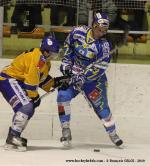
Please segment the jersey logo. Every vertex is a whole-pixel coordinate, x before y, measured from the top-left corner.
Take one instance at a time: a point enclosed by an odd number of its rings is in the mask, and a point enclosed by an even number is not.
[[[44,56],[41,56],[37,66],[40,70],[45,64],[46,60]]]
[[[16,105],[20,103],[20,101],[16,95],[14,95],[9,101],[10,104],[13,108],[17,106]]]
[[[88,96],[91,102],[93,103],[94,107],[99,107],[101,102],[101,99],[100,94],[101,96],[100,92],[96,89],[92,91]]]
[[[96,101],[99,97],[100,96],[100,92],[96,89],[94,90],[88,95],[89,97],[92,101]]]

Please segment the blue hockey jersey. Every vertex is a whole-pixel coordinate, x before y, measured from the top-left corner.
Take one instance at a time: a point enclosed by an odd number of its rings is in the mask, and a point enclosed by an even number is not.
[[[62,65],[68,64],[72,66],[72,70],[73,74],[84,74],[85,77],[87,81],[91,81],[96,80],[102,76],[107,68],[111,58],[110,54],[110,50],[111,48],[110,44],[107,40],[103,38],[96,41],[92,35],[92,29],[89,27],[85,26],[81,26],[79,27],[75,27],[72,32],[68,35],[67,40],[66,38],[64,49],[65,47],[65,52],[64,57],[62,61]]]

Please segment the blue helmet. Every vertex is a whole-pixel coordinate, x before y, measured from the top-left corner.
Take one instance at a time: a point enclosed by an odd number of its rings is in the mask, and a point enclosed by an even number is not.
[[[98,26],[102,27],[109,28],[109,19],[107,15],[103,13],[97,12],[99,13],[95,13],[93,21],[93,25],[94,27]]]
[[[46,36],[48,37],[44,37],[41,43],[40,48],[42,52],[46,51],[47,52],[53,52],[58,53],[59,51],[59,44],[57,40],[52,36]]]

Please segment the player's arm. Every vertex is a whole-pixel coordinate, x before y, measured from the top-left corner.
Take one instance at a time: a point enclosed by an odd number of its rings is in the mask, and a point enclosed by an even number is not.
[[[24,76],[24,82],[25,88],[27,93],[30,98],[34,98],[38,96],[38,88],[40,80],[40,70],[37,65],[39,60],[39,56],[35,55],[32,51],[31,53],[29,53],[25,56],[24,57],[24,65],[25,63],[24,71],[25,69]]]
[[[105,71],[107,68],[110,62],[111,57],[110,52],[110,44],[108,42],[104,42],[102,45],[101,50],[98,55],[98,57],[99,57],[95,63],[94,63],[89,67],[87,67],[84,73],[85,77],[86,80],[89,81],[96,80],[97,78],[102,76],[105,72]]]
[[[39,84],[39,87],[45,91],[48,92],[54,85],[54,80],[49,74],[46,79],[44,81]]]
[[[73,58],[74,54],[73,52],[74,50],[73,51],[74,36],[75,30],[71,31],[73,32],[70,32],[66,39],[64,43],[64,56],[62,60],[61,67],[60,65],[60,70],[63,74],[64,75],[68,75],[72,74]]]
[[[24,82],[25,88],[29,97],[32,98],[36,97],[37,95],[38,97],[38,93],[37,89],[38,91],[39,80],[39,76],[38,72],[39,74],[37,67],[35,66],[30,66],[28,73],[24,74],[26,75],[25,78]]]
[[[58,88],[62,87],[65,88],[63,87],[67,88],[69,85],[70,77],[66,76],[53,77],[53,79],[49,74],[46,79],[41,83],[40,83],[39,87],[46,91],[47,92],[49,92],[52,87],[54,88]]]
[[[103,44],[105,45],[102,45],[101,49],[98,55],[98,59],[93,63],[86,67],[85,71],[81,74],[80,75],[76,75],[72,76],[71,81],[71,82],[73,85],[77,85],[78,87],[82,87],[82,85],[86,82],[94,81],[95,80],[99,78],[104,74],[106,69],[107,69],[108,65],[110,62],[111,57],[110,54],[110,47],[108,41],[107,43]]]
[[[39,97],[38,89],[40,80],[39,70],[36,64],[33,63],[33,61],[31,61],[28,72],[27,72],[25,77],[24,84],[26,87],[26,91],[30,99],[32,100],[34,109],[38,107],[40,105],[41,101]]]
[[[85,77],[86,80],[88,81],[92,81],[97,79],[97,78],[102,76],[105,72],[105,71],[107,68],[110,62],[110,56],[109,56],[105,58],[100,62],[94,63],[91,67],[86,69],[84,73]]]

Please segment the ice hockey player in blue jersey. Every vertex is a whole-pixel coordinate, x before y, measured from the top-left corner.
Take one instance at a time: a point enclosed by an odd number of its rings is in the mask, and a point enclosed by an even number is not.
[[[84,94],[86,98],[90,104],[93,108],[98,117],[102,120],[104,127],[110,138],[113,143],[117,146],[123,145],[123,141],[119,137],[116,132],[116,127],[108,104],[107,93],[107,79],[105,74],[105,70],[106,70],[110,62],[111,57],[110,53],[111,49],[111,45],[105,38],[105,36],[109,27],[109,20],[108,16],[102,13],[97,12],[99,13],[95,13],[92,26],[91,27],[83,26],[75,27],[69,34],[65,42],[64,49],[65,53],[60,67],[61,72],[65,75],[70,77],[69,87],[63,86],[59,89],[57,98],[59,117],[61,123],[62,131],[62,136],[60,140],[63,144],[68,146],[71,142],[72,139],[70,127],[71,109],[70,104],[71,100],[77,96],[80,93]]]

